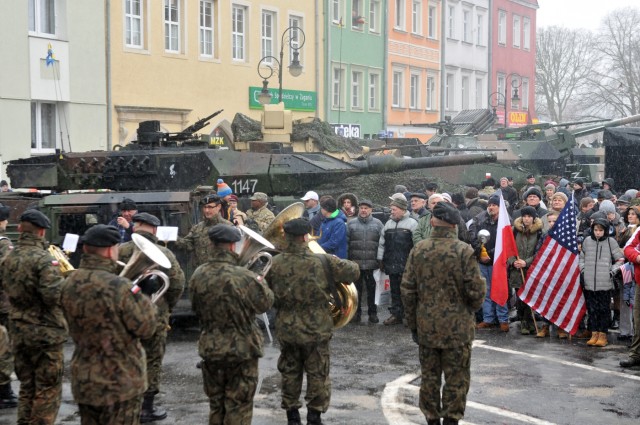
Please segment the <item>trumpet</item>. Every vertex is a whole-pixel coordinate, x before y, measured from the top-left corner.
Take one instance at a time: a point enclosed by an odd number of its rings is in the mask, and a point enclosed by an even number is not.
[[[69,261],[62,249],[55,245],[50,244],[48,248],[49,253],[58,261],[58,265],[61,273],[64,277],[68,276],[71,272],[75,270],[75,269]]]
[[[171,262],[163,252],[152,242],[135,232],[132,236],[132,240],[137,248],[129,261],[124,267],[120,274],[120,276],[129,278],[133,282],[132,292],[137,293],[142,289],[137,285],[143,280],[152,276],[156,276],[162,280],[163,284],[159,290],[150,295],[151,301],[154,305],[169,288],[169,277],[163,272],[155,268],[160,267],[167,269],[171,269]]]

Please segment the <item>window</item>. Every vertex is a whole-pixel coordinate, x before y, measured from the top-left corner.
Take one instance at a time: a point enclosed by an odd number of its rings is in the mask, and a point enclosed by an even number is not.
[[[531,26],[530,19],[524,16],[523,21],[523,48],[526,50],[530,50],[531,46]]]
[[[428,13],[428,37],[431,38],[435,39],[436,38],[437,30],[437,10],[435,6],[429,6]]]
[[[521,32],[520,17],[518,16],[513,16],[513,46],[518,48],[520,47],[521,37]]]
[[[528,110],[529,102],[529,80],[523,77],[522,81],[522,85],[520,95],[521,100],[520,104],[522,110]]]
[[[246,49],[245,45],[246,33],[246,21],[245,23],[247,12],[246,7],[238,5],[233,5],[232,10],[232,59],[238,61],[246,61]]]
[[[476,43],[479,47],[484,45],[484,16],[479,14],[478,16],[477,14],[476,31]]]
[[[290,33],[290,44],[291,48],[289,51],[289,63],[291,64],[293,57],[293,53],[295,49],[299,49],[302,38],[300,32],[296,29],[292,29]],[[303,26],[303,18],[299,16],[295,16],[291,15],[289,18],[289,27],[299,28],[304,31]],[[298,50],[299,54],[299,61],[302,66],[303,63],[303,57],[302,50]]]
[[[342,16],[342,12],[341,14],[342,8],[342,0],[331,0],[331,12],[332,22],[336,24],[340,23]]]
[[[380,109],[379,100],[379,90],[380,74],[371,72],[369,74],[369,91],[368,89],[369,97],[369,110],[375,111]]]
[[[271,11],[262,11],[261,36],[262,57],[265,57],[264,63],[268,64],[272,64],[272,58],[267,56],[273,56],[276,49],[274,36],[276,19],[275,17],[275,13]]]
[[[56,104],[35,101],[31,103],[31,151],[40,153],[53,152],[56,146]]]
[[[176,53],[180,52],[180,0],[165,0],[164,5],[164,18],[165,40],[165,51]]]
[[[370,32],[380,33],[380,24],[379,20],[380,14],[380,0],[371,0],[370,6],[369,27]]]
[[[363,5],[364,0],[352,0],[352,14],[351,12],[352,20],[352,28],[362,30],[365,22],[364,13],[364,3]]]
[[[420,74],[418,73],[412,72],[410,76],[410,109],[420,109]]]
[[[428,76],[427,79],[426,110],[435,110],[435,98],[436,90],[435,81],[435,77],[431,76]]]
[[[475,108],[480,109],[484,108],[483,95],[484,92],[483,87],[483,79],[479,78],[476,79],[475,94]]]
[[[462,110],[464,110],[469,109],[470,89],[469,77],[468,76],[464,76],[462,77],[461,86],[461,100]]]
[[[453,6],[449,6],[448,11],[448,26],[449,24],[448,32],[448,37],[453,39],[454,37],[455,39],[455,7]]]
[[[125,45],[128,47],[139,48],[143,48],[143,38],[142,27],[143,17],[142,19],[143,7],[142,0],[125,0]]]
[[[56,19],[55,0],[29,0],[28,8],[29,20],[29,31],[38,34],[55,35]]]
[[[344,99],[345,95],[344,90],[344,85],[342,84],[344,77],[344,70],[338,67],[334,67],[332,75],[332,109],[344,109]]]
[[[405,0],[395,0],[395,19],[394,28],[402,30],[406,29],[405,28]]]
[[[453,74],[447,74],[445,82],[446,82],[445,87],[445,100],[446,102],[445,109],[449,110],[453,109],[454,105],[454,76]]]
[[[200,0],[199,24],[200,44],[200,55],[210,57],[214,57],[214,46],[213,42],[214,32],[214,6],[212,0]]]
[[[404,87],[403,76],[403,71],[399,70],[394,70],[392,77],[392,107],[403,107],[403,91]]]
[[[412,32],[415,34],[422,34],[422,4],[421,0],[412,0]]]
[[[471,34],[471,26],[472,28],[471,15],[472,17],[471,11],[467,10],[463,10],[463,41],[466,42],[470,43],[472,41]]]
[[[499,11],[498,22],[498,43],[502,45],[506,45],[506,12],[501,10]]]
[[[363,109],[363,105],[362,101],[363,95],[362,91],[363,81],[363,72],[359,71],[352,71],[351,92],[351,99],[352,97],[351,107],[352,109],[361,110]]]
[[[502,95],[497,95],[497,104],[499,105],[503,105],[505,104],[505,100],[503,95],[506,93],[505,86],[505,77],[502,73],[497,76],[497,91]]]

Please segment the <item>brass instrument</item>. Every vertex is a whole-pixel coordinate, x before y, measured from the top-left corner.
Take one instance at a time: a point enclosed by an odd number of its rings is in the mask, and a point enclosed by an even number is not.
[[[358,306],[358,294],[354,283],[342,282],[336,282],[336,289],[341,302],[342,308],[338,308],[332,295],[329,306],[333,320],[334,328],[338,329],[348,324],[355,314]],[[316,240],[310,240],[308,243],[309,248],[313,253],[320,254],[326,253]]]
[[[304,204],[301,202],[296,202],[283,209],[274,219],[270,225],[264,230],[263,237],[268,240],[280,251],[284,250],[286,243],[286,239],[283,228],[284,223],[297,218],[301,218],[305,210]]]
[[[58,261],[59,268],[62,275],[66,277],[69,273],[75,270],[75,269],[71,264],[62,249],[55,245],[50,244],[48,248],[49,253]]]
[[[136,293],[141,289],[137,284],[146,278],[154,275],[160,278],[163,282],[163,286],[157,291],[150,296],[151,302],[155,304],[160,298],[169,288],[169,278],[164,272],[155,269],[159,266],[165,269],[171,269],[171,262],[163,252],[159,249],[157,245],[138,234],[134,233],[131,238],[137,249],[135,249],[132,256],[119,275],[132,280],[133,285],[132,292]]]

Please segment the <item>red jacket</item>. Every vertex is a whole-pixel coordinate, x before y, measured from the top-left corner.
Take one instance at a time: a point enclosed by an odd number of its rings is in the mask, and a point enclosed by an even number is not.
[[[633,263],[634,267],[635,280],[636,284],[640,286],[640,264],[638,264],[637,259],[640,255],[640,231],[636,231],[632,241],[624,249],[624,253],[625,257],[629,262]]]

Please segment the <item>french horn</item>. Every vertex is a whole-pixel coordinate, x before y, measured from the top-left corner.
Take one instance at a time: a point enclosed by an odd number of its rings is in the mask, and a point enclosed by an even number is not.
[[[70,273],[75,270],[75,269],[66,256],[62,249],[55,245],[50,244],[48,248],[49,253],[57,260],[60,271],[65,278]]]
[[[162,280],[163,284],[161,288],[150,296],[151,302],[155,304],[169,288],[169,278],[164,272],[157,270],[157,266],[166,269],[171,269],[171,263],[167,256],[158,248],[158,246],[141,235],[135,233],[131,235],[136,248],[129,261],[124,267],[119,275],[132,280],[133,285],[132,292],[136,293],[140,291],[140,287],[138,285],[142,280],[152,276],[156,276]]]

